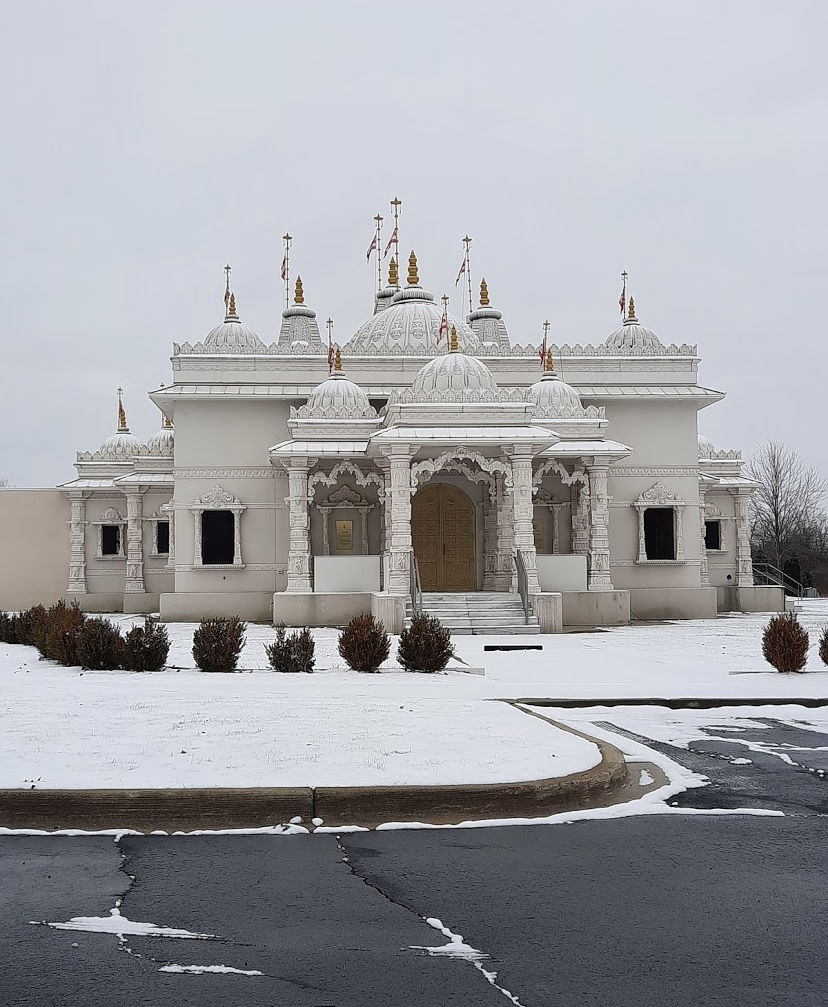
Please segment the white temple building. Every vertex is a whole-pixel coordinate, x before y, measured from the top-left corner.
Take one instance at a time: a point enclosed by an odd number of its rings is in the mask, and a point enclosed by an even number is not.
[[[268,343],[241,320],[232,295],[224,319],[202,339],[172,344],[172,382],[149,393],[159,410],[159,431],[144,443],[130,432],[120,400],[118,429],[96,451],[77,454],[77,478],[58,487],[67,507],[68,564],[65,596],[90,611],[157,612],[166,620],[193,620],[213,613],[303,626],[340,625],[360,611],[373,611],[397,632],[414,607],[434,611],[460,631],[558,632],[567,627],[625,624],[632,619],[712,618],[721,611],[783,608],[781,590],[753,586],[749,531],[749,500],[755,484],[743,477],[739,452],[717,450],[698,433],[698,413],[725,395],[699,384],[697,346],[667,345],[639,321],[630,297],[621,326],[595,345],[523,345],[513,342],[501,312],[491,305],[486,280],[480,284],[479,305],[463,319],[450,314],[420,282],[418,258],[411,252],[404,284],[392,255],[388,284],[377,292],[373,312],[344,345],[330,354],[299,280],[275,341]]]

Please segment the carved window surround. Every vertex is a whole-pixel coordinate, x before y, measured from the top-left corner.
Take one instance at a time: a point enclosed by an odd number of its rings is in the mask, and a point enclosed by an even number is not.
[[[662,483],[657,482],[649,489],[644,491],[631,505],[637,510],[639,530],[637,565],[679,566],[686,565],[683,546],[683,510],[688,503],[670,491]],[[648,508],[669,508],[673,510],[675,559],[648,559],[646,551],[645,526],[644,514]]]
[[[160,505],[155,514],[144,517],[144,521],[151,524],[152,537],[151,550],[149,555],[154,558],[161,558],[166,559],[170,556],[174,555],[173,546],[174,524],[174,517],[171,511],[169,504]],[[168,552],[159,553],[158,548],[158,526],[159,522],[165,522],[169,524],[170,533],[169,548]]]
[[[366,498],[346,486],[341,486],[322,501],[314,505],[323,517],[323,555],[330,556],[329,518],[332,511],[341,510],[356,510],[360,513],[361,533],[361,555],[368,555],[368,513],[378,505],[369,502]]]
[[[247,508],[238,499],[218,485],[207,493],[196,499],[187,507],[193,515],[194,525],[194,540],[193,569],[217,570],[226,569],[244,569],[242,558],[240,521],[242,512]],[[202,526],[201,515],[208,510],[232,511],[234,518],[234,562],[230,564],[203,564],[202,559]]]
[[[90,523],[97,528],[96,538],[97,542],[96,551],[96,558],[104,562],[121,561],[126,559],[125,546],[127,522],[116,508],[112,507],[106,509],[99,520]],[[119,550],[117,554],[103,555],[103,530],[104,526],[117,526],[119,530]]]
[[[544,489],[540,486],[536,491],[534,502],[534,507],[545,507],[552,513],[553,533],[552,550],[552,554],[556,555],[560,553],[560,526],[559,515],[561,510],[570,509],[571,505],[570,501],[560,501],[557,496]]]

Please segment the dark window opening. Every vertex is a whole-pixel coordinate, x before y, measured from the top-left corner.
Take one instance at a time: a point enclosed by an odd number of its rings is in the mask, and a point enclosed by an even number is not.
[[[644,512],[645,548],[647,560],[675,560],[674,517],[673,508],[647,508]]]
[[[121,527],[116,525],[103,525],[101,528],[101,553],[105,556],[120,555]]]
[[[233,512],[223,510],[203,511],[202,518],[202,564],[207,565],[218,565],[233,564],[235,557],[235,541],[234,518]]]
[[[705,546],[707,550],[721,550],[721,526],[718,520],[705,521]]]
[[[170,526],[168,521],[159,521],[157,524],[157,554],[169,554],[170,534]]]

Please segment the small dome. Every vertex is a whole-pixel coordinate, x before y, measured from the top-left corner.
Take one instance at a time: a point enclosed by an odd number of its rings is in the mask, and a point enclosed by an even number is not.
[[[434,392],[451,392],[475,391],[497,393],[498,386],[488,367],[480,360],[457,351],[455,343],[455,348],[428,361],[416,375],[412,387],[415,397],[426,396]],[[456,341],[456,331],[452,332],[452,338]]]
[[[629,313],[622,325],[608,336],[604,344],[607,349],[622,350],[628,350],[634,353],[644,350],[663,348],[663,344],[654,332],[640,324],[635,315],[635,305],[634,300],[631,296],[629,303]]]
[[[112,459],[123,460],[129,460],[139,451],[142,445],[139,439],[130,433],[128,429],[120,430],[103,442],[99,450],[100,454]]]
[[[360,417],[375,415],[366,393],[359,385],[347,378],[341,368],[341,353],[337,349],[335,361],[335,369],[330,376],[313,390],[307,401],[307,412],[335,412]]]
[[[205,353],[247,353],[264,352],[266,347],[257,334],[252,329],[241,323],[236,311],[235,294],[230,296],[230,302],[228,312],[223,322],[210,331],[205,338],[203,344]]]
[[[544,412],[556,413],[582,410],[581,398],[574,388],[563,381],[559,377],[553,370],[547,370],[539,381],[535,382],[528,390],[528,396],[535,404],[538,409]]]
[[[712,442],[706,437],[700,433],[698,435],[698,459],[708,459],[712,457],[716,450]]]
[[[156,457],[173,457],[174,449],[174,431],[169,421],[165,416],[164,427],[149,439],[146,446],[149,455]]]

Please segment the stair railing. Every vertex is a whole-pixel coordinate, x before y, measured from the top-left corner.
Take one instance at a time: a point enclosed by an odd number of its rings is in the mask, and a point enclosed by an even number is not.
[[[515,555],[515,562],[517,570],[517,586],[524,610],[525,622],[528,626],[530,619],[530,601],[528,587],[528,576],[524,559],[522,552],[518,550]]]
[[[413,550],[410,550],[410,593],[412,609],[412,613],[417,616],[422,610],[422,591],[418,561],[417,560]]]
[[[782,587],[786,594],[791,594],[801,599],[804,595],[804,586],[797,580],[770,563],[753,563],[754,580],[759,579],[761,585]]]

